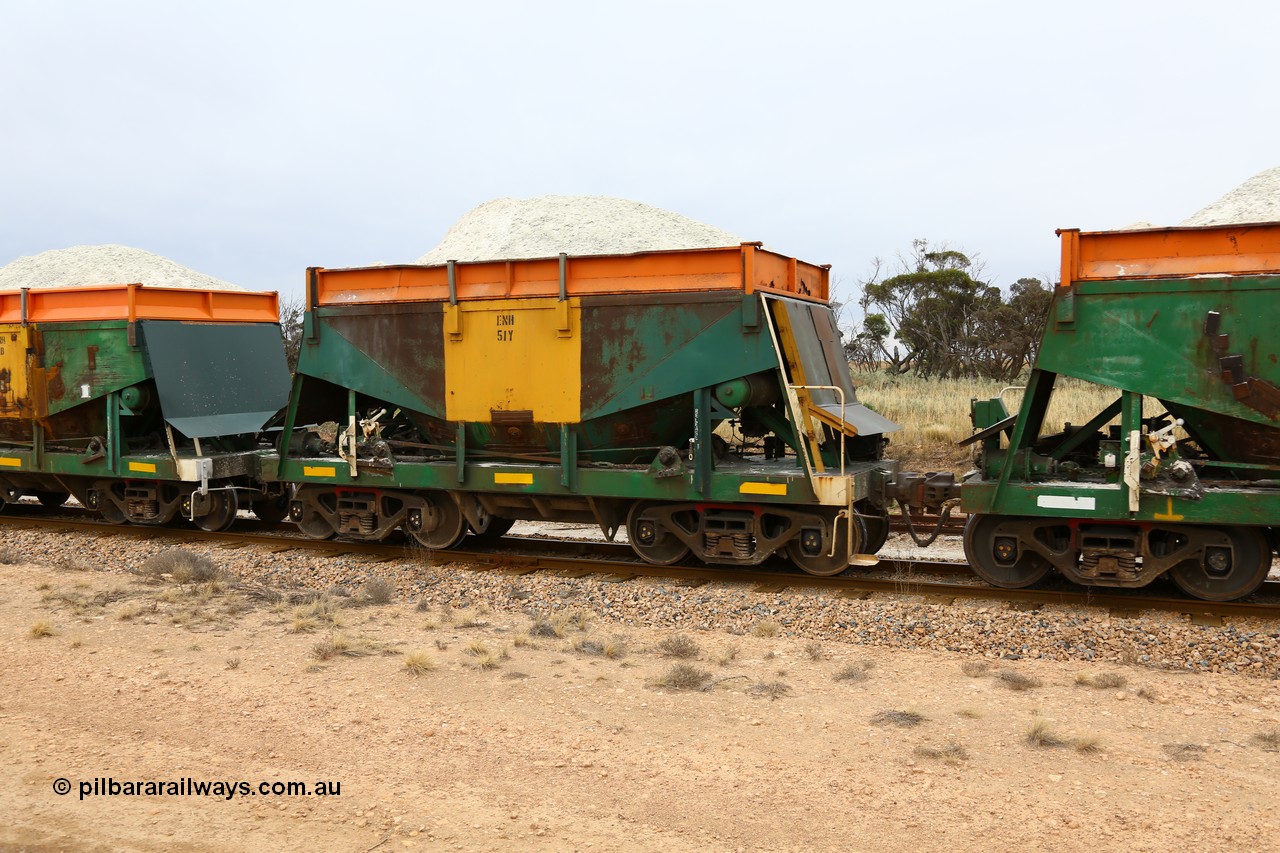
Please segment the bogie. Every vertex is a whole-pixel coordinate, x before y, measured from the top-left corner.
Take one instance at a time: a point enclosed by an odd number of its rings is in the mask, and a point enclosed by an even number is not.
[[[1235,600],[1251,594],[1264,582],[1272,561],[1266,528],[1234,526],[1105,523],[1094,520],[994,516],[978,514],[970,517],[964,533],[965,554],[975,572],[992,585],[1005,588],[1023,588],[1038,584],[1055,570],[1070,581],[1086,586],[1133,588],[1145,587],[1165,574],[1186,594],[1206,600],[1219,601]]]

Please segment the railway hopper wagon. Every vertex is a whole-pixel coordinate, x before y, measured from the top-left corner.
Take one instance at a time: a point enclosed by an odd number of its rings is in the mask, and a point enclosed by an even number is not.
[[[304,340],[285,425],[279,476],[298,483],[289,513],[310,536],[380,539],[399,527],[428,548],[449,548],[466,536],[499,537],[518,519],[597,523],[610,538],[622,528],[636,552],[651,563],[670,564],[692,554],[709,563],[752,565],[780,553],[815,575],[843,572],[857,553],[876,550],[888,534],[883,496],[894,467],[881,458],[885,434],[899,427],[857,402],[828,298],[828,270],[745,244],[728,248],[414,266],[309,270]]]
[[[1206,600],[1230,600],[1248,595],[1262,583],[1270,569],[1280,512],[1280,224],[1110,232],[1062,231],[1062,276],[1020,410],[1010,416],[1000,398],[973,402],[977,470],[962,483],[962,505],[970,514],[963,542],[972,567],[998,587],[1026,587],[1055,572],[1085,586],[1142,587],[1165,575],[1187,593]],[[1114,390],[1114,400],[1086,423],[1050,433],[1044,426],[1058,377],[1076,377]]]
[[[229,526],[241,504],[262,516],[279,520],[287,510],[286,486],[264,482],[264,469],[274,469],[273,447],[260,439],[265,422],[282,409],[288,399],[289,377],[279,328],[277,294],[121,285],[0,291],[0,507],[31,495],[47,506],[60,506],[70,495],[114,523],[162,524],[181,516],[208,530]]]

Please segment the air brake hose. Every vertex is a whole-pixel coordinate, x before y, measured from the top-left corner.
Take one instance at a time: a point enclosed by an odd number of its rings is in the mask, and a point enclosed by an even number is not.
[[[906,523],[908,533],[916,544],[922,547],[930,546],[941,533],[949,518],[951,511],[955,507],[951,504],[945,505],[942,509],[939,519],[931,534],[922,537],[916,533],[909,508],[903,500],[899,499],[898,503]]]

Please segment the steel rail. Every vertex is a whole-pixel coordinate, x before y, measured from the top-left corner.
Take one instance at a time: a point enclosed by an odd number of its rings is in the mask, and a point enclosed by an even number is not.
[[[533,571],[567,571],[583,576],[591,574],[753,584],[763,591],[779,592],[788,588],[833,590],[850,597],[863,597],[872,593],[926,596],[937,599],[976,598],[1034,605],[1054,604],[1103,608],[1124,613],[1152,610],[1213,617],[1244,617],[1280,619],[1280,582],[1266,582],[1258,594],[1277,603],[1249,601],[1214,602],[1164,596],[1143,595],[1141,590],[1057,589],[1005,589],[988,586],[971,575],[964,563],[899,560],[885,560],[868,570],[892,572],[888,578],[847,575],[822,578],[793,571],[696,566],[657,566],[634,559],[621,560],[585,555],[535,554],[464,550],[429,551],[406,539],[401,543],[318,540],[243,529],[219,532],[161,526],[121,525],[70,518],[47,518],[25,513],[0,515],[0,526],[76,530],[149,539],[166,538],[245,545],[263,545],[279,550],[309,550],[333,555],[362,554],[397,559],[410,558],[472,563],[468,568],[481,571],[510,567]],[[607,546],[632,552],[625,544],[505,537],[504,542],[557,547]],[[921,579],[922,574],[959,574],[971,579],[968,583]],[[279,526],[258,524],[262,527],[279,530]]]

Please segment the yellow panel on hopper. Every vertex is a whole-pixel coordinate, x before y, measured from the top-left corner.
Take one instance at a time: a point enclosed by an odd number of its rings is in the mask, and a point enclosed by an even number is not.
[[[0,324],[0,380],[0,417],[27,418],[31,416],[30,410],[24,407],[28,402],[27,350],[29,343],[29,329],[19,324]]]
[[[446,418],[452,421],[491,422],[493,411],[530,411],[534,422],[555,423],[578,423],[581,410],[581,366],[580,308],[578,299],[535,298],[475,301],[446,306],[445,329]]]

